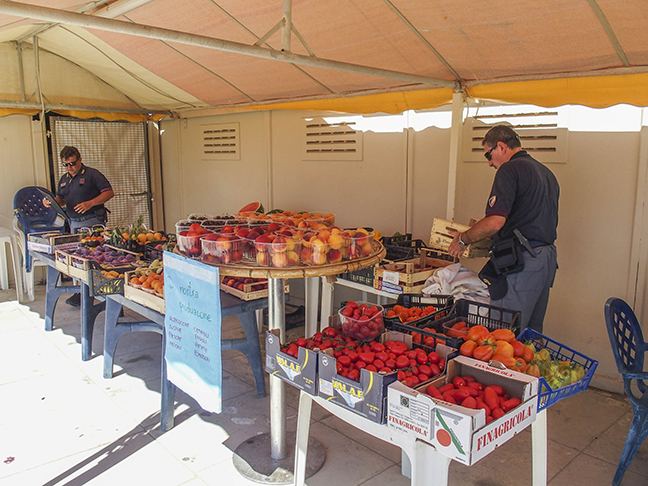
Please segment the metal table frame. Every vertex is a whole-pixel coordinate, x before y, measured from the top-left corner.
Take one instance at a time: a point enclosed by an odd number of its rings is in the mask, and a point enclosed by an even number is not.
[[[94,303],[94,298],[90,296],[90,291],[88,283],[78,279],[79,284],[75,285],[62,285],[61,279],[62,273],[57,269],[53,255],[30,251],[32,257],[47,264],[46,302],[45,321],[45,331],[51,331],[53,328],[53,318],[58,300],[61,296],[72,293],[81,293],[81,305],[80,309],[81,323],[81,333],[82,361],[88,361],[92,356],[92,339],[96,317],[105,309],[105,302]],[[103,297],[95,297],[99,300],[103,300]]]
[[[174,399],[176,387],[167,379],[167,369],[165,355],[166,346],[164,329],[165,315],[126,298],[119,294],[111,294],[106,296],[106,317],[104,335],[104,363],[103,374],[104,378],[112,378],[115,351],[119,339],[124,335],[131,332],[155,332],[163,336],[163,353],[161,367],[161,429],[166,432],[174,426]],[[228,339],[221,339],[221,350],[236,350],[245,354],[251,366],[255,380],[257,397],[266,397],[265,377],[261,355],[259,336],[255,315],[257,310],[262,309],[268,306],[268,299],[260,299],[249,301],[244,301],[221,291],[221,317],[237,316],[245,333],[246,338]],[[136,321],[121,319],[123,306],[142,316],[146,320]]]

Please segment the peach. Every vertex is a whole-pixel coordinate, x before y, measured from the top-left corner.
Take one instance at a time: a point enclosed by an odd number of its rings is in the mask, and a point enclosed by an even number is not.
[[[327,242],[319,237],[316,237],[310,240],[310,242],[313,250],[313,254],[320,253],[326,254],[328,250],[328,246]]]
[[[311,263],[315,265],[322,265],[326,263],[327,261],[327,254],[325,253],[313,253],[311,257]]]
[[[339,249],[331,249],[328,253],[327,257],[330,264],[331,263],[338,263],[342,261],[342,254]]]
[[[280,253],[275,253],[272,257],[272,262],[273,266],[280,268],[286,267],[288,264],[288,258],[286,253],[284,252],[278,252]]]
[[[327,229],[320,229],[318,233],[318,237],[325,241],[328,241],[331,235],[331,232]]]
[[[285,252],[287,249],[288,243],[288,239],[284,236],[280,236],[282,235],[276,237],[274,241],[272,243],[272,250],[275,252]]]
[[[226,251],[231,249],[232,244],[228,236],[220,236],[216,241],[218,242],[216,247],[222,251]]]
[[[288,261],[288,266],[297,266],[299,263],[299,254],[294,251],[287,251],[286,254]]]
[[[307,247],[303,247],[300,253],[301,258],[302,262],[309,264],[311,263],[312,251],[312,249]]]
[[[244,238],[248,237],[250,233],[250,229],[249,229],[245,227],[241,227],[243,228],[239,228],[236,232],[237,236]]]
[[[258,251],[256,256],[257,262],[260,266],[269,266],[271,261],[271,259],[269,253],[265,251]]]
[[[343,245],[344,241],[344,239],[341,235],[340,233],[332,233],[328,239],[328,244],[331,249],[339,250]]]

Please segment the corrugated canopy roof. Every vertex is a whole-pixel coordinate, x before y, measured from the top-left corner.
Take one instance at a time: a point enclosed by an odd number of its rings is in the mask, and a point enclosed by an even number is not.
[[[127,113],[208,111],[236,108],[318,109],[364,113],[431,108],[450,102],[453,90],[463,90],[467,97],[553,106],[569,103],[600,107],[621,103],[648,106],[648,11],[645,0],[496,0],[467,2],[459,0],[283,0],[111,0],[81,3],[76,0],[32,0],[17,2],[0,0],[0,56],[6,69],[0,75],[0,110],[39,109],[73,110],[77,108]]]

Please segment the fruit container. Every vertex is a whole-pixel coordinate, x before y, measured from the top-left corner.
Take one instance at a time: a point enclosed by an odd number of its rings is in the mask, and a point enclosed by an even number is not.
[[[310,231],[304,233],[302,241],[301,260],[304,264],[311,265],[323,265],[331,262],[329,258],[329,254],[330,248],[328,243],[328,239],[317,233]],[[340,251],[339,262],[342,259]],[[336,257],[333,262],[338,262]]]
[[[240,263],[243,259],[243,239],[234,233],[214,233],[203,236],[200,240],[202,251],[201,260],[206,263],[221,264],[227,264]]]
[[[207,230],[204,230],[206,233],[198,234],[192,234],[188,231],[182,231],[177,234],[177,250],[181,253],[192,258],[200,258],[202,251],[201,238],[207,233],[211,233]]]
[[[255,239],[246,238],[246,248],[250,255],[254,254],[254,261],[260,266],[281,268],[298,266],[300,262],[301,241],[298,237],[284,236],[285,235],[278,236],[272,233],[260,235]]]
[[[350,260],[357,259],[371,255],[373,250],[372,241],[374,238],[375,233],[371,230],[362,228],[356,229],[345,229],[341,234],[344,239],[344,260]]]
[[[201,223],[205,221],[214,219],[214,216],[208,214],[202,213],[193,213],[189,215],[187,219],[192,223],[197,222],[197,223]]]
[[[369,341],[377,338],[384,330],[384,323],[383,318],[384,310],[382,306],[374,303],[362,301],[349,302],[337,312],[342,326],[342,331],[344,335],[358,340]]]
[[[175,226],[176,230],[176,234],[178,234],[183,231],[188,231],[191,226],[192,222],[188,221],[190,220],[184,219],[186,220],[181,220],[176,223]]]

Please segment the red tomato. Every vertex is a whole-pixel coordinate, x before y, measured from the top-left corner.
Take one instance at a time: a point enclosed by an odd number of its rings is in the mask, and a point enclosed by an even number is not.
[[[372,364],[368,364],[365,369],[369,371],[376,372],[378,371],[376,367]]]
[[[426,364],[422,364],[417,368],[419,369],[419,373],[422,373],[428,376],[432,376],[432,372],[430,366],[429,366]]]
[[[435,351],[428,353],[428,361],[429,363],[438,364],[441,360],[441,356]]]
[[[402,355],[396,359],[396,367],[399,368],[405,368],[409,366],[410,364],[409,360],[406,356]]]
[[[350,364],[351,366],[351,359],[347,356],[340,356],[337,360],[338,364],[343,365],[341,366],[348,367]]]
[[[355,369],[351,369],[353,370],[349,370],[348,373],[347,377],[350,379],[357,381],[359,381],[360,375],[360,374],[359,370]]]

